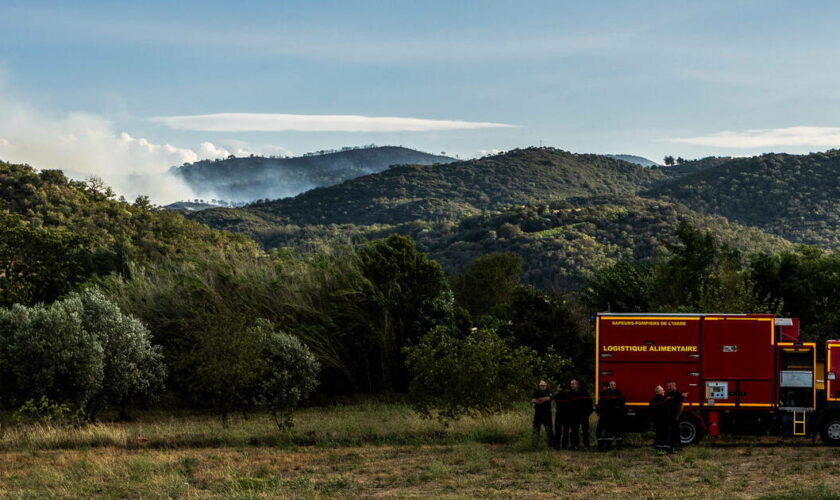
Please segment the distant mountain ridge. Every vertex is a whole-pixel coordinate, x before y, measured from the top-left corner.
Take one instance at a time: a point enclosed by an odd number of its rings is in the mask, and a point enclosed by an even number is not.
[[[333,185],[356,177],[382,171],[393,165],[427,165],[452,162],[454,158],[422,152],[398,146],[381,146],[376,147],[346,148],[340,150],[287,158],[254,156],[202,161],[172,168],[171,172],[186,183],[199,199],[220,199],[238,202],[290,197],[316,187]]]
[[[639,156],[635,155],[623,154],[608,154],[604,156],[625,161],[646,167],[660,166],[660,164],[646,158]]]
[[[409,165],[396,167],[374,174],[360,177],[332,186],[310,190],[295,197],[253,204],[243,209],[256,214],[280,218],[290,223],[305,224],[351,223],[356,224],[396,224],[413,220],[440,220],[453,219],[507,206],[598,194],[632,194],[662,178],[661,172],[600,155],[576,154],[553,148],[526,148],[477,159],[430,166]]]

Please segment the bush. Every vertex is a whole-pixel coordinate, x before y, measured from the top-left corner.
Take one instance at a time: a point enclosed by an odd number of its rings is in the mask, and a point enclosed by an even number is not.
[[[296,337],[275,330],[273,325],[268,320],[259,320],[253,328],[262,339],[263,345],[262,355],[264,362],[264,373],[260,376],[256,393],[255,402],[258,406],[268,409],[271,413],[275,422],[280,430],[289,429],[293,424],[292,413],[299,403],[311,394],[317,386],[317,376],[320,366],[312,352]]]
[[[465,337],[456,336],[448,328],[438,327],[425,335],[417,345],[405,349],[408,367],[413,377],[410,386],[410,396],[416,410],[425,417],[435,416],[444,421],[471,415],[489,415],[511,408],[513,402],[523,399],[528,388],[534,383],[535,375],[541,364],[533,350],[526,347],[513,348],[506,344],[493,329],[476,329]]]
[[[13,419],[18,425],[28,423],[37,423],[50,426],[61,425],[73,425],[77,424],[85,419],[85,413],[81,410],[75,410],[65,403],[56,403],[45,397],[41,397],[40,401],[32,400],[28,400],[19,408],[13,413]]]
[[[100,409],[108,405],[118,406],[124,415],[125,406],[132,397],[149,396],[161,389],[165,374],[159,349],[151,344],[149,331],[135,319],[124,314],[96,290],[86,290],[49,305],[38,304],[32,307],[16,305],[9,309],[0,309],[0,375],[2,382],[0,397],[7,407],[17,407],[27,401],[47,399],[55,404],[68,403],[93,418]]]

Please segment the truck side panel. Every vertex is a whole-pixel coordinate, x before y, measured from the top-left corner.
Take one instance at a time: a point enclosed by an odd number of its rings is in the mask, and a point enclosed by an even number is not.
[[[598,337],[596,354],[599,367],[596,373],[596,383],[606,380],[615,380],[630,405],[647,405],[653,394],[655,385],[664,385],[667,379],[673,378],[682,392],[689,392],[686,402],[698,404],[700,395],[699,389],[700,369],[700,317],[658,316],[653,315],[639,316],[614,316],[605,315],[597,317],[596,332]]]

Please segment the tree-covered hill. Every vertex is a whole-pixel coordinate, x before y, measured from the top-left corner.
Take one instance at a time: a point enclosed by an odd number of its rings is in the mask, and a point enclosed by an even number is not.
[[[438,221],[417,220],[400,224],[329,224],[321,225],[269,224],[262,218],[241,217],[235,229],[246,231],[267,247],[308,247],[346,241],[360,241],[384,237],[393,232],[411,236],[422,250],[439,261],[449,273],[461,272],[466,264],[476,257],[493,252],[514,252],[522,257],[525,282],[547,289],[566,289],[576,287],[586,273],[621,260],[643,261],[653,257],[676,239],[674,229],[682,222],[712,233],[722,242],[744,252],[773,252],[792,247],[788,241],[756,229],[729,222],[725,218],[699,214],[678,203],[658,201],[629,195],[604,195],[584,198],[571,198],[549,203],[518,206],[456,220]]]
[[[682,163],[671,166],[661,167],[661,172],[665,180],[678,178],[701,172],[724,164],[732,160],[732,157],[722,157],[711,156],[692,160],[687,160]]]
[[[322,152],[287,158],[255,156],[217,160],[206,160],[173,168],[173,173],[184,180],[199,198],[230,200],[235,202],[288,197],[316,187],[333,185],[349,179],[385,170],[390,166],[407,164],[426,165],[452,162],[454,158],[430,154],[402,147],[392,146],[379,147],[345,148],[339,151]]]
[[[130,263],[183,259],[205,254],[256,254],[260,250],[248,236],[215,230],[185,218],[181,214],[153,207],[145,197],[132,204],[114,199],[111,189],[96,180],[85,182],[68,180],[60,170],[37,171],[29,166],[0,162],[0,296],[0,305],[16,302],[26,303],[54,299],[77,284],[97,275],[126,270]]]
[[[436,221],[453,220],[506,206],[545,202],[569,197],[603,194],[632,194],[662,177],[661,172],[600,155],[575,154],[551,148],[529,148],[474,160],[427,166],[411,165],[394,167],[382,172],[353,179],[338,185],[315,189],[291,198],[253,204],[243,209],[212,209],[195,215],[196,219],[215,227],[235,229],[243,224],[243,219],[261,218],[273,224],[398,224],[416,220]]]
[[[659,184],[647,192],[646,196],[669,199],[680,202],[699,212],[723,216],[742,224],[758,227],[796,242],[835,248],[840,246],[840,149],[805,155],[769,154],[748,158],[738,158]]]
[[[714,235],[719,241],[747,254],[755,252],[774,252],[791,248],[791,244],[781,238],[769,235],[760,230],[729,222],[721,217],[701,215],[680,204],[630,196],[600,196],[587,198],[573,198],[552,203],[519,207],[497,213],[467,218],[449,231],[436,234],[430,228],[414,227],[408,233],[417,239],[419,245],[451,272],[459,272],[472,259],[491,252],[515,252],[523,258],[524,281],[540,287],[567,289],[578,286],[585,274],[620,260],[646,261],[665,251],[666,245],[676,242],[675,229],[683,222]]]

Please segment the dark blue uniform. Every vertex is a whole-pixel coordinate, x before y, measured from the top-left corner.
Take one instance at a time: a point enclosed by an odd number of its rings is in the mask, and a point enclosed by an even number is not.
[[[593,410],[593,405],[592,398],[586,390],[583,389],[569,390],[569,395],[572,421],[570,427],[570,443],[572,448],[576,448],[579,446],[581,434],[583,439],[583,445],[588,448],[590,443],[589,432],[589,417]]]
[[[555,437],[557,448],[569,448],[570,444],[570,438],[571,426],[573,419],[571,402],[568,391],[561,390],[553,395],[555,403]]]
[[[599,421],[596,430],[596,434],[599,450],[610,450],[614,442],[618,448],[623,445],[623,440],[622,431],[626,410],[625,399],[622,393],[616,389],[606,389],[600,393],[598,407]]]
[[[545,427],[549,444],[552,444],[554,439],[553,436],[551,412],[551,400],[552,394],[548,389],[544,390],[536,389],[532,395],[532,399],[549,398],[548,400],[542,403],[534,403],[534,412],[533,427],[534,439],[539,434],[541,427]]]
[[[667,418],[669,444],[672,450],[678,449],[681,445],[679,426],[680,411],[684,398],[682,394],[677,390],[666,391],[665,398],[665,405],[667,409],[668,420]]]
[[[649,404],[649,415],[655,429],[655,437],[654,446],[657,452],[673,452],[670,443],[669,430],[670,432],[669,421],[670,417],[669,413],[669,409],[666,405],[666,399],[664,395],[656,394],[651,400]]]

